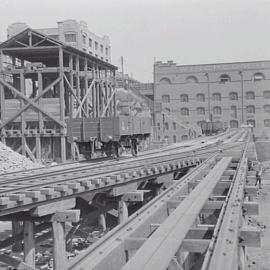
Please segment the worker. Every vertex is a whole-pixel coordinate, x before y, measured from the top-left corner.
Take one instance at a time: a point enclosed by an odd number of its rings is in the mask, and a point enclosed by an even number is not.
[[[261,177],[262,173],[263,169],[262,171],[262,166],[259,165],[259,167],[256,171],[256,182],[255,187],[258,183],[259,185],[259,189],[261,189]]]

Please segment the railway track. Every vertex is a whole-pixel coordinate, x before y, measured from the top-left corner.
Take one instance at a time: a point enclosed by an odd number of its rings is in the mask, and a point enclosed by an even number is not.
[[[91,269],[99,270],[108,269],[112,270],[169,269],[199,269],[208,270],[212,262],[212,256],[220,258],[219,254],[215,255],[215,245],[222,249],[226,243],[222,239],[233,238],[234,248],[238,238],[241,221],[238,208],[232,213],[228,207],[237,205],[242,209],[244,194],[244,181],[246,164],[247,132],[243,131],[219,135],[207,141],[200,140],[165,149],[151,152],[139,157],[88,164],[83,163],[72,166],[66,165],[51,169],[34,170],[7,174],[0,177],[0,220],[24,221],[24,234],[17,234],[1,242],[2,248],[9,243],[24,240],[25,263],[20,262],[0,252],[0,260],[13,266],[19,265],[25,269],[34,269],[35,262],[33,255],[35,254],[34,239],[41,241],[47,235],[53,235],[54,241],[54,264],[56,270]],[[104,220],[104,212],[117,209],[118,219],[121,223],[77,257],[66,264],[64,222],[68,221],[79,222],[78,210],[69,210],[75,206],[75,197],[80,197],[98,194],[103,192],[109,195],[108,205],[95,201],[93,205],[98,206],[97,215]],[[130,199],[124,199],[124,193],[121,188],[133,185],[129,190],[131,194],[136,194],[136,190],[140,182],[156,184],[158,179],[166,174],[170,175],[167,181],[172,184],[173,174],[185,169],[197,166],[180,179],[176,181],[163,192],[152,200],[127,219],[127,206]],[[233,228],[237,233],[233,235],[228,235],[228,215],[234,217]],[[39,232],[38,226],[44,224],[46,228],[52,223],[52,231]],[[54,204],[61,205],[62,213]],[[120,188],[120,194],[111,191]],[[36,235],[34,231],[35,221],[39,224],[35,229]],[[63,207],[62,201],[69,204]],[[245,200],[245,207],[250,207]],[[211,269],[218,269],[216,264]],[[187,260],[193,263],[186,265]]]
[[[243,246],[247,245],[248,239],[252,233],[252,229],[249,233],[242,234],[241,230],[243,223],[243,208],[249,209],[252,204],[254,208],[254,203],[249,201],[249,191],[255,188],[246,186],[247,166],[247,155],[248,143],[234,145],[234,149],[227,149],[226,157],[219,157],[218,153],[212,154],[201,164],[161,194],[135,213],[124,223],[119,225],[97,242],[69,263],[65,269],[71,270],[78,269],[101,270],[105,269],[116,270],[128,270],[201,269],[205,270],[232,269],[243,269]],[[242,136],[238,140],[243,141],[246,137]],[[241,235],[242,244],[238,241]],[[233,154],[234,158],[229,155]]]
[[[75,168],[62,169],[54,171],[36,171],[30,175],[22,173],[3,175],[0,178],[0,215],[4,215],[31,208],[35,205],[56,201],[66,197],[75,197],[81,194],[100,191],[120,186],[129,183],[142,181],[165,174],[175,172],[182,168],[193,166],[200,162],[202,157],[212,151],[215,151],[222,146],[217,146],[216,143],[221,138],[239,138],[243,133],[226,134],[219,137],[202,145],[195,144],[185,149],[176,149],[168,150],[162,154],[158,152],[144,156],[128,160],[131,162],[126,162],[126,160],[114,161],[110,163],[85,165],[85,164]],[[196,156],[201,157],[196,159],[194,155],[196,149]]]
[[[179,150],[183,152],[187,152],[188,151],[187,147],[192,147],[194,149],[189,150],[191,152],[198,149],[204,148],[207,146],[200,144],[206,140],[206,138],[199,138],[187,142],[181,143],[177,145],[165,147],[161,149],[156,150],[152,150],[141,153],[139,157],[122,157],[118,160],[104,159],[106,160],[95,160],[76,162],[72,162],[65,164],[61,164],[54,166],[26,170],[15,172],[6,173],[0,176],[0,181],[5,179],[8,180],[16,178],[16,179],[20,179],[28,177],[38,177],[44,174],[49,175],[64,174],[62,173],[76,170],[80,170],[105,166],[117,164],[121,164],[134,161],[135,160],[141,160],[146,159],[149,157],[155,157],[156,154],[160,154],[161,152],[170,153],[179,152]],[[213,144],[217,141],[217,139],[221,140],[228,137],[233,138],[239,135],[232,132],[228,134],[227,133],[210,137],[208,145]]]

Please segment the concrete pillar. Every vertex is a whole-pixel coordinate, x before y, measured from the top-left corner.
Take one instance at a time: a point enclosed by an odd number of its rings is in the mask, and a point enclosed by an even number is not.
[[[53,233],[53,250],[54,264],[53,269],[56,270],[64,270],[66,265],[66,255],[65,236],[65,223],[63,222],[54,221],[53,223],[52,221]]]
[[[20,234],[22,231],[22,227],[19,221],[12,221],[12,235],[14,236]],[[22,245],[21,241],[19,242],[15,242],[12,246],[12,251],[15,252],[20,252],[22,249]]]
[[[118,203],[118,222],[120,223],[125,222],[128,218],[128,210],[127,203],[125,201],[121,200]]]
[[[106,218],[104,213],[103,213],[99,215],[98,219],[98,223],[101,228],[102,226],[102,231],[106,231],[107,227],[106,229]]]
[[[24,262],[29,265],[33,267],[35,267],[35,249],[34,230],[34,222],[30,220],[28,221],[24,221]]]

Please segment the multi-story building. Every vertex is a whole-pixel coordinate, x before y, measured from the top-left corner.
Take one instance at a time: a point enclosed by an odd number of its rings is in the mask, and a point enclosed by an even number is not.
[[[110,41],[108,36],[100,37],[93,33],[89,31],[87,23],[82,21],[78,22],[75,20],[67,20],[57,23],[57,28],[49,28],[35,29],[38,31],[50,37],[65,43],[78,49],[88,53],[102,60],[111,63],[111,56]],[[8,38],[22,31],[29,27],[24,23],[14,23],[8,26],[7,35]]]
[[[205,121],[221,122],[224,128],[235,128],[239,127],[243,124],[251,124],[254,128],[254,133],[256,137],[270,137],[270,61],[239,62],[235,63],[208,64],[198,65],[176,65],[172,60],[166,63],[158,62],[154,63],[154,101],[162,103],[162,112],[156,113],[155,118],[157,129],[157,135],[159,139],[166,139],[172,142],[179,141],[186,138],[186,134],[182,135],[180,131],[181,125],[177,123],[177,119],[182,123],[194,125],[201,125]]]

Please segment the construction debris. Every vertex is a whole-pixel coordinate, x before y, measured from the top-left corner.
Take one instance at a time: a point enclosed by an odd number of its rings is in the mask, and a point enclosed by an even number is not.
[[[17,171],[42,167],[43,166],[39,163],[32,162],[31,160],[24,156],[14,151],[10,148],[0,142],[0,174]]]

